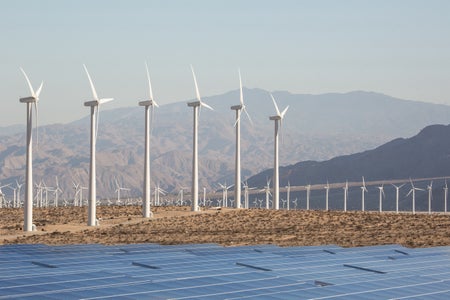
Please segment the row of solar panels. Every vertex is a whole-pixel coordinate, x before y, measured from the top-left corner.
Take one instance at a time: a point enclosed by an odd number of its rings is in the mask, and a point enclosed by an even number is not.
[[[450,247],[410,249],[397,245],[393,245],[353,248],[342,248],[334,245],[306,247],[280,247],[272,245],[225,247],[213,244],[166,246],[154,244],[110,246],[92,245],[51,246],[41,245],[6,245],[0,247],[0,299],[18,298],[23,299],[104,299],[108,298],[133,299],[345,299],[353,298],[364,299],[450,299]]]

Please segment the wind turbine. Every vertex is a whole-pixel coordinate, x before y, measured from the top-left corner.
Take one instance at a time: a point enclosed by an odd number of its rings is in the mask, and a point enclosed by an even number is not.
[[[236,120],[234,125],[236,130],[236,139],[235,162],[235,190],[236,208],[241,208],[241,200],[240,202],[241,196],[241,172],[240,149],[240,119],[243,110],[245,112],[251,123],[251,119],[247,111],[244,103],[243,94],[241,75],[240,70],[237,72],[239,73],[240,95],[240,105],[231,106],[231,110],[236,110]]]
[[[362,201],[361,199],[362,203],[361,206],[362,211],[365,211],[365,193],[369,191],[367,189],[366,187],[364,177],[362,177],[362,181],[363,185],[361,186],[362,196]]]
[[[7,185],[0,186],[0,208],[3,208],[3,204],[4,202],[6,207],[6,202],[5,195],[2,190],[2,188],[7,187],[11,186],[9,185],[11,184],[5,184]]]
[[[348,181],[346,181],[346,183],[344,187],[343,186],[344,194],[344,212],[348,211],[347,210],[347,206],[348,190]]]
[[[428,195],[428,213],[431,214],[431,210],[432,194],[432,186],[433,182],[431,181],[430,185],[427,185]]]
[[[148,69],[147,63],[145,63],[147,77],[148,81],[149,93],[149,100],[141,101],[139,103],[140,106],[144,106],[145,110],[145,144],[144,167],[144,175],[143,198],[143,217],[148,218],[152,217],[150,206],[151,196],[150,161],[150,106],[151,110],[152,119],[153,121],[153,115],[154,107],[160,106],[154,101],[151,83],[150,77]]]
[[[394,186],[396,190],[396,213],[399,213],[399,189],[405,185],[406,184],[399,185],[401,186],[397,186],[393,184],[391,185]]]
[[[305,186],[306,192],[306,210],[310,210],[310,195],[311,185],[309,184]]]
[[[59,196],[59,192],[63,193],[62,192],[62,191],[59,185],[58,177],[56,176],[55,175],[56,187],[54,190],[55,196],[54,202],[55,200],[54,206],[56,207],[58,206]]]
[[[269,119],[274,121],[275,126],[274,137],[274,170],[273,181],[274,179],[273,186],[273,208],[277,210],[279,209],[279,166],[278,143],[278,137],[279,127],[281,127],[282,121],[289,107],[288,105],[282,112],[280,112],[277,104],[272,94],[270,94],[276,111],[276,115],[269,117]]]
[[[191,189],[192,201],[191,206],[192,204],[192,211],[199,211],[198,200],[198,123],[199,107],[205,107],[213,111],[213,108],[207,104],[202,101],[200,95],[196,78],[194,70],[191,64],[191,69],[194,81],[197,101],[193,101],[188,103],[188,107],[193,107],[193,153],[192,176],[192,185]]]
[[[23,183],[21,184],[20,185],[18,180],[16,180],[17,192],[17,207],[21,207],[22,204],[21,203],[20,196],[21,192],[21,188],[23,185]]]
[[[380,185],[382,186],[377,187],[379,190],[379,212],[382,212],[382,200],[384,195],[385,197],[384,188],[384,184]]]
[[[329,192],[330,186],[328,181],[327,179],[327,184],[324,188],[326,191],[326,208],[325,208],[327,212],[329,209]]]
[[[291,209],[290,208],[290,191],[291,185],[290,187],[290,183],[288,180],[288,185],[286,186],[287,192],[287,210]]]
[[[90,83],[91,90],[92,92],[93,100],[84,102],[84,106],[90,107],[91,130],[90,135],[90,165],[89,180],[88,221],[88,226],[94,226],[98,225],[98,221],[96,218],[96,158],[95,160],[96,152],[96,143],[98,131],[98,124],[99,110],[101,105],[113,100],[113,98],[103,98],[99,99],[93,83],[88,71],[85,65],[83,65]]]
[[[117,202],[121,202],[120,193],[122,191],[130,191],[130,189],[129,188],[125,188],[120,185],[118,179],[117,181],[117,177],[115,180],[116,188],[115,192],[117,193]]]
[[[267,184],[265,188],[260,190],[265,192],[266,200],[266,209],[269,209],[270,208],[269,203],[270,198],[271,194],[273,196],[270,191],[270,185],[271,179],[267,179]]]
[[[415,192],[416,190],[421,191],[426,191],[423,189],[421,189],[414,186],[412,181],[410,178],[411,188],[411,189],[406,196],[410,196],[408,195],[412,194],[412,213],[415,214]]]
[[[445,178],[444,194],[444,211],[446,214],[447,210],[447,206],[448,190],[447,181]]]
[[[31,95],[31,96],[18,99],[22,103],[27,103],[27,137],[26,166],[25,189],[24,217],[24,224],[23,231],[33,231],[32,217],[33,203],[33,189],[32,166],[32,106],[34,105],[36,116],[36,129],[37,131],[38,111],[38,106],[39,96],[41,92],[43,85],[43,81],[37,90],[35,92],[28,77],[24,70],[20,68],[27,82]]]

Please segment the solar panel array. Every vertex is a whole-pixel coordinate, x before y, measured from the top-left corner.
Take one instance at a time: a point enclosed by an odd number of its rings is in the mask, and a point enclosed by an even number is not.
[[[396,245],[349,248],[342,248],[335,245],[303,247],[280,247],[272,245],[225,247],[214,244],[204,244],[165,246],[154,244],[138,244],[113,246],[91,245],[48,246],[44,245],[5,245],[0,247],[0,299],[104,299],[108,298],[123,299],[347,299],[450,299],[450,247],[411,249]]]

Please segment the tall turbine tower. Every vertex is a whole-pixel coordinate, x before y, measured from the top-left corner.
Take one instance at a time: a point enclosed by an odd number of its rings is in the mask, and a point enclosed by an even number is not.
[[[96,144],[98,128],[98,118],[100,105],[109,102],[113,100],[113,98],[105,98],[99,99],[96,92],[95,88],[88,71],[85,65],[83,65],[89,80],[90,85],[93,97],[93,100],[84,102],[84,106],[90,107],[91,128],[90,129],[91,133],[90,140],[90,167],[89,180],[88,219],[88,226],[96,226],[98,222],[96,218],[96,162],[95,158],[96,152]]]
[[[447,179],[445,179],[444,194],[444,212],[447,213],[447,206],[448,190]]]
[[[251,122],[251,119],[247,111],[244,103],[243,96],[242,83],[240,69],[239,71],[240,97],[240,105],[231,106],[231,109],[236,111],[236,120],[235,124],[236,134],[236,139],[235,162],[235,194],[234,192],[236,203],[236,208],[241,208],[241,175],[240,152],[240,119],[242,111],[244,111]]]
[[[399,211],[399,189],[405,185],[406,184],[399,185],[401,186],[397,186],[393,184],[391,185],[394,186],[396,190],[396,212],[398,215]]]
[[[424,189],[418,188],[414,186],[412,181],[410,178],[411,188],[411,189],[406,196],[410,196],[408,195],[412,194],[412,213],[415,214],[415,192],[416,190],[421,191],[425,191]]]
[[[191,69],[194,81],[196,91],[196,95],[197,101],[193,101],[186,104],[190,107],[193,107],[193,150],[192,173],[192,185],[191,189],[192,201],[191,200],[192,211],[199,211],[198,200],[198,123],[199,107],[203,106],[213,111],[213,108],[205,103],[201,101],[201,99],[195,74],[191,64]]]
[[[278,210],[279,208],[279,166],[278,143],[278,138],[279,128],[286,113],[289,107],[288,105],[282,112],[280,112],[276,102],[272,94],[270,94],[271,97],[276,110],[276,115],[269,117],[269,119],[274,121],[275,126],[274,137],[274,159],[273,192],[273,209]]]
[[[382,200],[384,195],[385,197],[384,188],[384,184],[380,185],[382,186],[377,187],[379,190],[379,212],[382,212]]]
[[[346,183],[344,187],[343,186],[344,194],[344,212],[347,211],[347,206],[348,190],[348,181],[346,181]]]
[[[328,181],[327,179],[327,184],[324,188],[326,191],[326,205],[325,210],[328,211],[329,209],[329,192],[330,186]]]
[[[32,217],[33,201],[33,188],[32,165],[32,104],[34,104],[35,111],[36,115],[36,126],[37,124],[38,112],[38,108],[37,103],[39,100],[39,95],[41,91],[43,86],[43,81],[37,90],[35,92],[28,77],[22,68],[20,69],[24,75],[28,85],[31,95],[30,97],[20,98],[19,102],[27,104],[27,140],[26,163],[25,192],[24,211],[24,224],[23,231],[32,231],[33,229]]]
[[[152,88],[147,63],[145,63],[147,77],[148,81],[149,93],[149,100],[141,101],[139,103],[140,106],[144,106],[145,110],[145,143],[144,166],[144,174],[143,197],[143,203],[142,212],[144,218],[150,218],[152,215],[150,208],[151,195],[151,191],[150,182],[151,184],[150,175],[150,106],[151,108],[152,120],[153,118],[153,110],[155,106],[158,107],[158,105],[155,100],[154,102]]]
[[[364,177],[362,177],[362,181],[363,185],[361,187],[362,194],[361,199],[362,199],[361,208],[362,211],[365,211],[365,193],[369,191],[367,189],[366,187]]]

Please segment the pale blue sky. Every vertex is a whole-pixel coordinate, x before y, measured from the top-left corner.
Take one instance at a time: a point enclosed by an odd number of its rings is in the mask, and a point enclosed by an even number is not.
[[[26,70],[34,86],[45,80],[40,105],[40,120],[42,124],[71,121],[90,114],[83,102],[91,99],[89,86],[82,64],[87,65],[100,97],[114,97],[116,101],[106,104],[105,108],[135,106],[139,100],[147,99],[144,60],[148,61],[156,100],[163,104],[195,98],[195,94],[189,64],[194,64],[202,96],[220,94],[238,87],[237,67],[241,68],[244,85],[248,87],[314,94],[363,90],[379,92],[400,98],[450,104],[450,1],[426,0],[374,0],[264,1],[259,0],[189,1],[137,1],[42,0],[38,1],[13,0],[0,0],[0,97],[2,102],[0,126],[25,122],[25,106],[18,101],[19,96],[28,96],[28,89],[18,67],[22,66]]]

